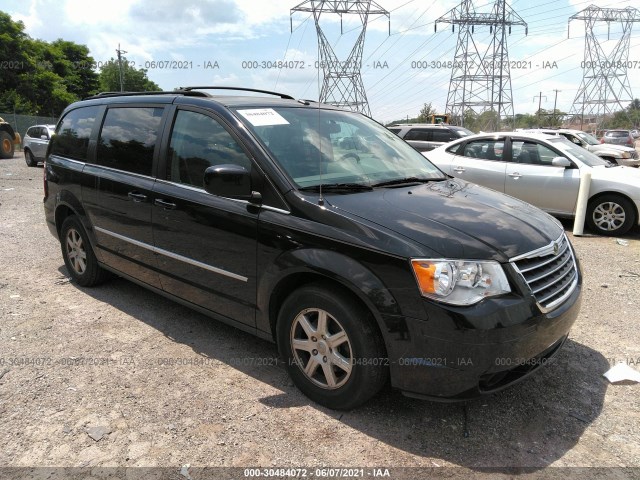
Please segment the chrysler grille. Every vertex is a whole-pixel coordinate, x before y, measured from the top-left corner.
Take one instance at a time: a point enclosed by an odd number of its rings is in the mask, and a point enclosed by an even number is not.
[[[546,247],[515,258],[511,260],[515,268],[522,276],[531,290],[538,304],[546,311],[555,308],[571,294],[577,285],[578,281],[578,273],[574,255],[565,234],[561,238]]]

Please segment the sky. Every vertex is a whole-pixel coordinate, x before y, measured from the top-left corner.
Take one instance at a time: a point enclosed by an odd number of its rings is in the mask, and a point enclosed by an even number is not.
[[[316,27],[311,13],[289,12],[303,0],[104,0],[0,0],[0,10],[25,23],[26,31],[31,37],[51,41],[61,38],[88,46],[98,65],[115,57],[119,47],[135,68],[148,68],[148,77],[167,91],[180,86],[206,85],[251,87],[282,92],[298,98],[317,99],[322,78],[316,68],[318,53]],[[446,63],[454,59],[458,32],[451,32],[451,25],[439,23],[435,32],[434,22],[461,2],[446,0],[378,0],[377,4],[390,13],[390,21],[385,15],[370,15],[367,27],[361,75],[373,117],[382,122],[417,116],[423,104],[430,103],[439,112],[445,111],[452,69]],[[573,19],[568,30],[568,18],[591,5],[606,8],[636,7],[636,1],[578,0],[539,1],[534,4],[526,0],[509,0],[509,5],[528,24],[528,31],[515,25],[507,39],[515,113],[534,113],[539,106],[550,111],[556,102],[559,110],[570,111],[582,79],[585,44],[585,22]],[[360,21],[357,15],[343,15],[342,34],[338,14],[323,14],[319,22],[339,61],[346,60],[360,30]],[[633,97],[640,98],[640,25],[638,21],[631,34],[628,76]],[[598,24],[596,32],[605,55],[613,50],[622,34],[620,24]],[[474,30],[474,41],[481,46],[487,44],[491,35],[488,27],[482,26]],[[474,0],[477,12],[489,12],[490,0]],[[288,68],[278,68],[283,60]]]

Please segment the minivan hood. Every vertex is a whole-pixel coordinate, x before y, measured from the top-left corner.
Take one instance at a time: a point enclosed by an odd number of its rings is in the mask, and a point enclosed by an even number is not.
[[[517,199],[486,188],[457,179],[449,179],[420,185],[397,188],[379,188],[370,192],[342,195],[326,195],[325,200],[337,209],[378,224],[425,246],[445,258],[458,258],[484,260],[491,259],[504,262],[514,257],[543,247],[558,239],[564,231],[559,223],[543,211]]]

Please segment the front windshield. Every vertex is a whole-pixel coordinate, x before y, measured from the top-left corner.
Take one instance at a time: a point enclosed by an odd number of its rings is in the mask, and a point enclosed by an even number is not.
[[[609,162],[606,161],[585,149],[572,143],[564,137],[554,137],[548,140],[557,148],[573,157],[578,159],[584,164],[591,167],[600,166],[608,166]]]
[[[576,134],[576,135],[582,139],[584,141],[590,145],[599,145],[600,143],[594,136],[588,133],[584,132],[580,132]]]
[[[334,110],[293,107],[277,107],[258,109],[236,109],[238,115],[255,134],[299,188],[309,188],[321,185],[342,184],[373,186],[381,183],[412,179],[417,181],[440,180],[446,177],[423,156],[386,128],[358,113]]]

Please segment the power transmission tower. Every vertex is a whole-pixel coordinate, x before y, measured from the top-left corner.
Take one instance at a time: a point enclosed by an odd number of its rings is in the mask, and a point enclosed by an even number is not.
[[[585,116],[595,118],[599,126],[607,115],[611,114],[618,110],[625,110],[621,102],[631,102],[633,98],[627,72],[632,24],[640,21],[640,11],[630,7],[623,9],[602,8],[591,5],[585,9],[569,18],[568,25],[573,20],[583,20],[585,24],[585,45],[583,66],[583,79],[578,90],[571,109],[571,113],[581,117],[583,123]],[[622,29],[622,35],[615,45],[610,53],[606,53],[595,33],[594,28],[599,22],[606,22],[608,29],[607,40],[610,40],[610,31],[611,23],[619,23]]]
[[[371,116],[370,110],[360,72],[367,25],[369,15],[384,15],[390,19],[390,13],[374,2],[366,0],[306,0],[290,10],[290,17],[295,12],[311,12],[314,18],[318,41],[319,61],[323,71],[323,80],[319,101],[355,110]],[[360,33],[347,59],[340,61],[326,37],[320,25],[320,17],[324,13],[340,14],[342,33],[342,14],[358,14],[362,25]]]
[[[459,5],[435,21],[436,31],[438,23],[450,23],[453,31],[459,26],[457,43],[447,101],[446,110],[457,124],[464,126],[466,115],[478,116],[485,112],[492,112],[481,127],[487,130],[499,130],[504,120],[512,124],[514,114],[507,42],[507,34],[511,33],[512,26],[518,25],[525,27],[525,34],[529,34],[526,22],[506,4],[506,0],[496,0],[489,13],[476,13],[472,0],[464,0]],[[489,26],[491,38],[486,48],[474,38],[476,27]]]

